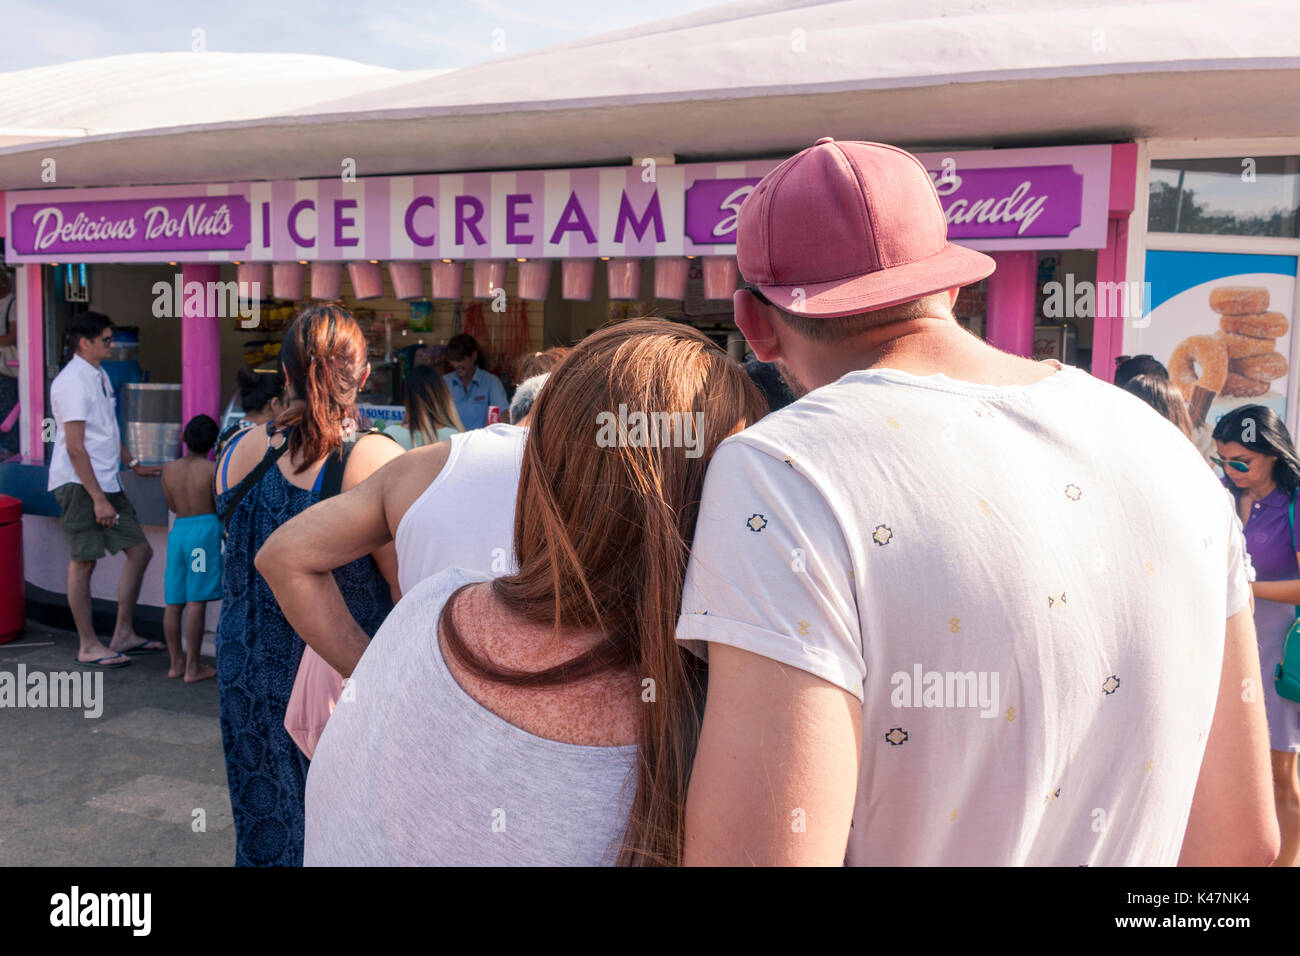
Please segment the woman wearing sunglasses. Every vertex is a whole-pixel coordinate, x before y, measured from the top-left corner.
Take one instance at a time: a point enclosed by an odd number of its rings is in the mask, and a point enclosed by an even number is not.
[[[1296,605],[1300,605],[1300,566],[1290,512],[1300,486],[1300,459],[1282,420],[1273,410],[1259,404],[1236,408],[1220,419],[1213,432],[1218,454],[1210,459],[1225,472],[1224,482],[1236,499],[1257,579],[1252,585],[1255,601],[1255,621],[1262,673],[1282,847],[1275,866],[1295,866],[1300,852],[1300,786],[1297,782],[1297,754],[1300,750],[1300,704],[1277,695],[1271,675],[1281,656],[1282,642],[1296,616]]]

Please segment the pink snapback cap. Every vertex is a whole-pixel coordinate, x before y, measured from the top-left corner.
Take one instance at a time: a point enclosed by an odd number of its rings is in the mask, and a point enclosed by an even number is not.
[[[981,280],[995,271],[995,261],[982,253],[948,242],[946,218],[929,173],[914,156],[893,146],[867,142],[839,141],[826,136],[769,172],[742,203],[738,218],[737,257],[741,276],[780,309],[812,316],[835,317],[882,308]]]

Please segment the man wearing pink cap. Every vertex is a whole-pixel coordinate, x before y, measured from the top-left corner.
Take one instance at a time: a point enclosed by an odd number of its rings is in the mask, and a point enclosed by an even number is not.
[[[1076,369],[1001,353],[957,325],[950,310],[960,287],[990,275],[992,259],[947,242],[945,217],[929,175],[914,156],[888,145],[822,140],[771,171],[743,203],[738,222],[738,259],[749,289],[735,294],[736,320],[759,360],[776,362],[803,398],[723,443],[709,467],[684,594],[677,638],[710,660],[707,707],[686,809],[687,862],[897,865],[1071,865],[1269,864],[1278,849],[1260,671],[1239,536],[1218,483],[1181,433],[1135,398]]]

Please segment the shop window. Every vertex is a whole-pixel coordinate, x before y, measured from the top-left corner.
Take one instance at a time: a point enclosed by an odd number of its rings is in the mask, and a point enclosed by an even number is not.
[[[987,306],[987,298],[988,282],[987,278],[976,283],[962,287],[959,291],[957,299],[953,306],[953,313],[959,324],[981,337],[984,335]]]
[[[1217,159],[1159,160],[1152,162],[1149,189],[1148,229],[1152,232],[1260,236],[1292,238],[1300,236],[1300,156],[1283,157],[1237,157]]]

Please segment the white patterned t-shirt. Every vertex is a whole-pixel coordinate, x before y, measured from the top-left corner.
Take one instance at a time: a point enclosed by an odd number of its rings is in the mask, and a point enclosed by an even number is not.
[[[1223,491],[1191,442],[1138,398],[1068,366],[1029,386],[987,386],[881,368],[850,373],[722,443],[708,471],[676,634],[701,655],[708,641],[731,645],[812,673],[862,699],[862,768],[846,862],[865,865],[1173,865],[1178,857],[1218,694],[1226,619],[1249,605],[1240,538]]]

